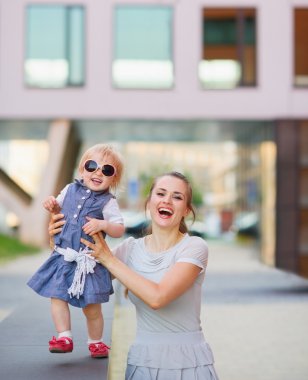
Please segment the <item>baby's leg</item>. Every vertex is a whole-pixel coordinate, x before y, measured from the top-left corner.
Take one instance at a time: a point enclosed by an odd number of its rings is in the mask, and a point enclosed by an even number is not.
[[[91,357],[96,358],[104,358],[108,357],[109,352],[108,351],[109,347],[103,343],[102,339],[104,323],[102,311],[101,304],[88,304],[83,310],[87,320],[88,334],[88,345]]]
[[[53,321],[55,325],[57,332],[60,333],[66,331],[71,330],[71,325],[70,312],[69,307],[67,302],[60,299],[55,298],[51,298],[51,310]]]
[[[90,304],[83,308],[84,315],[86,316],[88,331],[88,335],[90,340],[96,340],[100,341],[102,338],[104,323],[102,311],[101,306],[101,304]]]
[[[54,322],[58,335],[57,339],[55,336],[49,341],[49,351],[53,353],[63,353],[72,352],[73,348],[73,343],[71,329],[70,310],[67,302],[56,298],[51,298],[51,308],[52,318]]]

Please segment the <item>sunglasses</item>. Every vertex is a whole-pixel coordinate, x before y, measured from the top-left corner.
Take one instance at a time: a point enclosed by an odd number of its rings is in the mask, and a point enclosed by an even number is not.
[[[88,172],[94,172],[98,169],[101,169],[104,176],[110,177],[114,175],[115,173],[115,168],[111,165],[108,164],[100,166],[96,161],[92,160],[87,160],[84,165],[84,169]]]

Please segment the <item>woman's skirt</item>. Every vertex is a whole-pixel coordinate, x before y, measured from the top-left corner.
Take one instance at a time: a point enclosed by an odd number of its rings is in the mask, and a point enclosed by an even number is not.
[[[211,348],[205,340],[202,331],[196,331],[198,332],[158,333],[138,332],[136,339],[129,351],[125,379],[128,380],[219,380],[214,367],[214,358]]]

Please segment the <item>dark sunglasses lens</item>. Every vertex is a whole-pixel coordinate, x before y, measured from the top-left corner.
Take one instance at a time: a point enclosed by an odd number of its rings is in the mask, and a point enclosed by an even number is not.
[[[102,171],[105,176],[113,176],[115,172],[115,170],[113,166],[111,165],[105,165],[102,167]]]
[[[97,168],[98,166],[96,162],[92,160],[89,160],[85,162],[84,166],[86,171],[90,172],[94,172]]]

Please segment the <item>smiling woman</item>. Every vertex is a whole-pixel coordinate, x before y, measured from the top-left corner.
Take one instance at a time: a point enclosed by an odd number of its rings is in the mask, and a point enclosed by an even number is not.
[[[188,235],[184,218],[194,211],[192,205],[192,188],[186,177],[179,172],[172,172],[160,176],[155,179],[146,202],[146,206],[151,218],[151,231],[147,236],[136,239],[130,236],[111,252],[102,236],[98,234],[93,235],[94,244],[82,238],[83,243],[93,251],[92,256],[103,264],[128,290],[128,296],[136,308],[137,322],[137,331],[135,340],[129,349],[125,379],[136,380],[174,380],[180,378],[184,380],[198,379],[207,380],[217,380],[212,351],[203,334],[200,323],[201,290],[204,279],[208,256],[207,244],[202,238]]]

